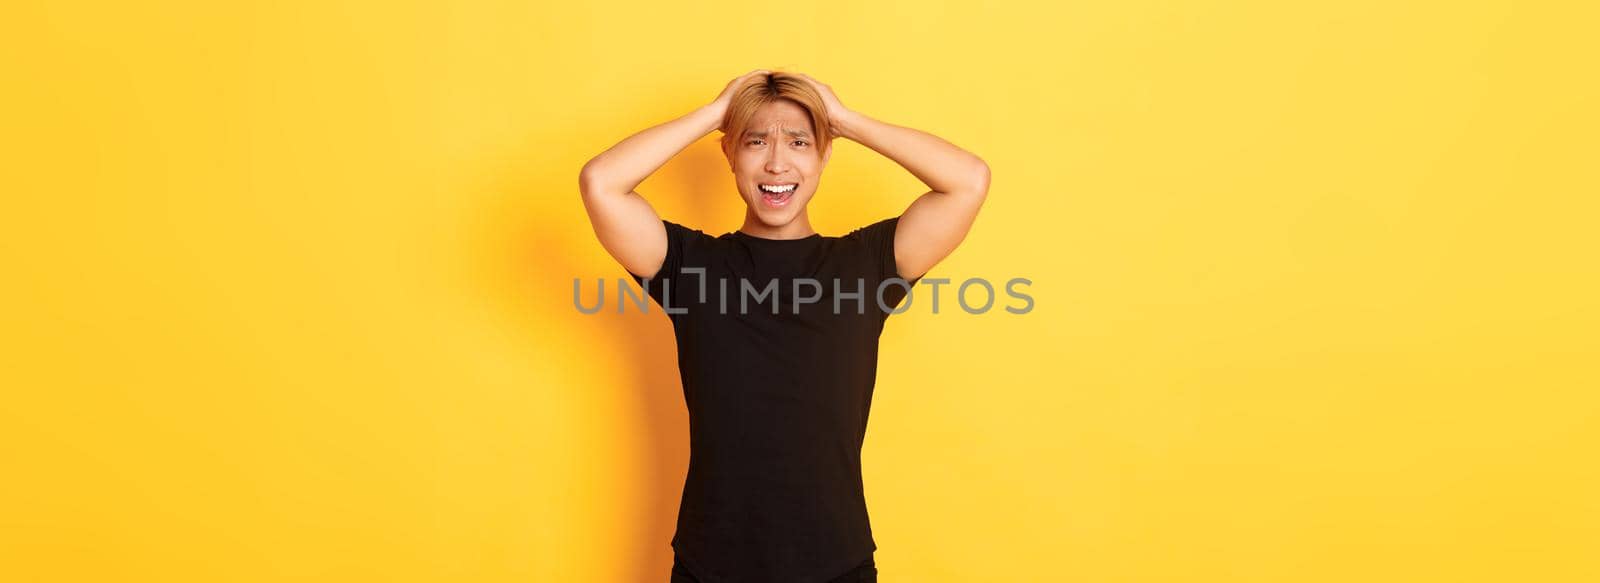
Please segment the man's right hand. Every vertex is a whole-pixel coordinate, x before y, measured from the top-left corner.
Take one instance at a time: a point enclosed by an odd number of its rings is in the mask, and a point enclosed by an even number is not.
[[[769,74],[771,70],[758,69],[736,78],[730,82],[716,99],[708,105],[717,115],[718,119],[722,119],[725,115],[733,96],[751,79]]]

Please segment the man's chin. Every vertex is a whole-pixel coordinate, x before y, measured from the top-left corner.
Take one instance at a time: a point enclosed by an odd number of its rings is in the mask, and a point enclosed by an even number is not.
[[[798,214],[798,211],[792,211],[789,209],[784,209],[780,211],[757,209],[752,209],[760,222],[767,226],[776,228],[784,226],[792,222]]]
[[[789,207],[777,208],[773,208],[767,207],[763,201],[750,202],[746,202],[747,210],[752,213],[764,223],[771,225],[784,224],[788,222],[798,213],[797,206],[794,210]]]

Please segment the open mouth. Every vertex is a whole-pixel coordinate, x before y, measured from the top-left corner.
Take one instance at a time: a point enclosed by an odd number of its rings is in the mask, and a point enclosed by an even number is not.
[[[779,184],[759,184],[758,187],[762,193],[764,202],[769,206],[774,207],[781,207],[786,205],[790,200],[797,189],[798,185],[794,183],[781,183]]]

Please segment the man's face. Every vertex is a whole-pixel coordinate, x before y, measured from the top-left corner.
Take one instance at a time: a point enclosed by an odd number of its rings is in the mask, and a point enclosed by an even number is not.
[[[753,116],[744,135],[739,137],[730,152],[730,162],[740,194],[748,206],[764,224],[774,227],[786,225],[800,215],[815,192],[820,175],[831,153],[831,144],[818,156],[814,127],[805,109],[790,100],[780,100],[761,106]]]

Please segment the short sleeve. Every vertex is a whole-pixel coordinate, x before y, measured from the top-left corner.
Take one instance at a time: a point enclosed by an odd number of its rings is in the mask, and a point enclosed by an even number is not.
[[[859,229],[850,235],[860,238],[878,277],[882,280],[897,278],[904,280],[913,286],[921,277],[907,279],[899,275],[896,265],[894,243],[899,217],[891,217]]]
[[[668,285],[672,288],[672,293],[677,294],[684,287],[682,283],[684,276],[682,270],[685,265],[685,257],[692,253],[698,239],[708,237],[703,232],[663,219],[662,223],[666,233],[667,245],[666,255],[659,271],[652,278],[646,278],[632,272],[628,271],[633,280],[659,305],[665,306],[666,299],[663,295]],[[683,300],[674,298],[671,306],[675,308],[683,307]]]
[[[881,309],[889,310],[894,306],[898,306],[921,277],[908,279],[900,276],[896,265],[894,241],[899,217],[891,217],[858,229],[847,234],[844,238],[858,240],[865,266],[874,281],[869,282],[871,289],[878,290]]]

